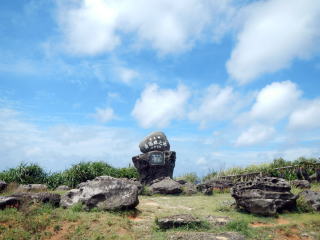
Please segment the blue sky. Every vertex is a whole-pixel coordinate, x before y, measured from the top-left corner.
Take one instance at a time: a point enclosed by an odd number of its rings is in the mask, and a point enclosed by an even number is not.
[[[240,166],[271,161],[278,156],[291,160],[301,156],[310,157],[319,157],[320,123],[320,2],[316,0],[266,0],[262,1],[228,0],[135,0],[71,0],[19,1],[11,0],[2,2],[0,13],[0,138],[1,170],[16,166],[20,162],[35,162],[51,171],[62,170],[77,162],[103,160],[117,167],[126,166],[131,162],[131,157],[139,153],[138,143],[144,136],[153,131],[164,131],[177,155],[175,175],[191,172],[203,175],[212,169],[219,170],[233,166]]]

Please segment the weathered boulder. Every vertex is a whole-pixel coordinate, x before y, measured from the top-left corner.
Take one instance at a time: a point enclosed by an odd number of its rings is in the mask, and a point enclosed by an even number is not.
[[[296,168],[296,173],[298,180],[306,180],[310,181],[309,175],[308,174],[305,168],[301,167],[300,166],[297,170]]]
[[[213,189],[211,185],[209,184],[204,183],[196,185],[197,190],[200,192],[201,192],[206,195],[212,195],[213,193]]]
[[[198,226],[201,224],[201,220],[188,214],[182,214],[178,215],[174,215],[161,218],[157,219],[156,223],[159,227],[161,229],[167,229],[179,227],[184,226]]]
[[[315,210],[318,211],[320,211],[320,192],[310,191],[312,190],[305,190],[298,194],[298,197],[303,199],[307,204]]]
[[[135,179],[121,178],[121,180],[125,181],[130,184],[132,184],[136,186],[137,186],[138,190],[138,194],[142,194],[143,189],[143,185],[140,183],[141,182]]]
[[[6,196],[0,196],[0,210],[2,210],[6,208],[19,208],[21,204],[21,200],[19,198],[8,196],[10,197]]]
[[[242,235],[238,233],[234,232],[228,232],[216,234],[217,233],[199,232],[177,232],[179,233],[175,233],[168,238],[171,240],[245,240],[245,237]]]
[[[27,192],[19,192],[21,193],[16,193],[10,196],[11,197],[13,197],[19,199],[21,203],[27,203],[31,202],[36,203],[34,202],[41,203],[47,203],[53,205],[51,206],[59,207],[60,205],[60,198],[61,198],[60,194],[58,194],[46,192],[33,193]]]
[[[187,184],[185,183],[189,183],[187,181],[183,179],[178,179],[180,180],[175,180],[182,185]]]
[[[59,186],[54,190],[61,191],[65,191],[70,190],[70,187],[65,185],[61,185]]]
[[[222,190],[224,189],[228,189],[234,186],[234,183],[233,182],[229,180],[214,179],[210,179],[204,182],[204,183],[208,185],[214,189],[218,189]]]
[[[305,180],[293,180],[292,182],[291,180],[291,185],[298,188],[307,189],[311,188],[311,185],[309,181]]]
[[[310,176],[310,181],[313,182],[320,182],[320,169],[316,169],[315,173]]]
[[[137,206],[139,202],[138,197],[138,190],[137,186],[126,181],[122,179],[119,179],[108,176],[100,176],[93,180],[82,183],[78,189],[73,189],[68,192],[62,196],[61,201],[61,206],[66,208],[71,206],[76,203],[82,203],[86,209],[97,208],[103,210],[125,210],[133,208]]]
[[[42,184],[20,184],[18,188],[17,189],[18,192],[22,192],[37,191],[44,191],[48,190],[48,187],[46,185]]]
[[[183,185],[182,186],[183,191],[186,195],[190,195],[195,194],[199,191],[197,191],[197,186],[195,184],[187,182],[188,183],[186,183]],[[178,180],[177,182],[179,183]]]
[[[291,188],[288,182],[283,179],[279,178],[269,177],[258,177],[252,181],[245,182],[241,182],[235,185],[231,190],[231,194],[235,199],[237,207],[245,210],[251,213],[266,216],[273,216],[280,212],[284,210],[290,210],[296,207],[296,196],[290,192]]]
[[[152,151],[169,151],[170,149],[170,145],[165,134],[162,132],[153,132],[142,140],[139,145],[140,150],[142,153],[146,153]]]
[[[132,160],[139,173],[139,179],[142,184],[150,184],[154,180],[163,177],[168,177],[172,178],[175,165],[176,157],[176,153],[173,151],[162,151],[164,152],[157,151],[153,151],[145,154],[141,154],[132,158]]]
[[[4,181],[1,181],[0,179],[0,192],[4,191],[6,189],[7,185],[8,184]]]
[[[165,178],[154,180],[150,186],[150,189],[153,194],[178,194],[182,193],[182,185],[168,177],[165,177]]]

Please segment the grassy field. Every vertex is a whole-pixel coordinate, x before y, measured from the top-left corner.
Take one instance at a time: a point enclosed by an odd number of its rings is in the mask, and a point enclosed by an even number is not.
[[[10,240],[11,239],[49,239],[53,240],[64,239],[72,239],[76,240],[89,239],[165,239],[174,231],[202,231],[215,232],[236,231],[242,233],[249,239],[316,239],[320,239],[320,213],[297,213],[297,212],[281,214],[278,218],[271,218],[259,217],[237,211],[229,205],[234,202],[229,193],[216,193],[212,196],[197,195],[191,196],[139,196],[140,203],[135,211],[123,212],[102,212],[96,211],[84,212],[78,204],[71,209],[53,208],[47,205],[33,205],[24,207],[18,211],[15,209],[7,209],[0,212],[0,239]],[[189,213],[202,219],[209,215],[218,216],[228,216],[233,220],[224,227],[216,227],[212,226],[202,229],[177,229],[164,232],[156,228],[155,219],[163,216],[175,214],[183,214]],[[320,186],[314,186],[313,189],[320,190]]]

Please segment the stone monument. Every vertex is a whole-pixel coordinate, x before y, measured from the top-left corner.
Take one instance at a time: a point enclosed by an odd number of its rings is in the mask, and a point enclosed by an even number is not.
[[[164,133],[162,132],[153,132],[142,140],[139,145],[140,150],[143,154],[132,157],[132,160],[139,173],[140,177],[139,181],[143,184],[150,184],[153,180],[165,177],[169,177],[172,178],[173,172],[175,166],[176,154],[174,151],[170,151],[170,145]]]

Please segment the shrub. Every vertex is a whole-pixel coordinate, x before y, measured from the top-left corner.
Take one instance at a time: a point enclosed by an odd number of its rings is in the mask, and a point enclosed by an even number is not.
[[[314,210],[306,201],[303,196],[300,196],[297,200],[296,205],[297,211],[301,213],[314,212]]]
[[[54,189],[61,185],[66,185],[67,183],[66,184],[65,174],[63,173],[58,172],[56,173],[48,174],[46,181],[48,188],[53,189]]]
[[[199,180],[199,178],[196,173],[187,173],[177,178],[177,180],[184,180],[191,183],[196,184]]]
[[[44,171],[39,165],[35,164],[29,164],[21,163],[18,167],[9,169],[9,170],[1,172],[0,175],[0,179],[5,181],[9,183],[10,182],[15,182],[21,184],[29,184],[44,183],[46,179],[47,175]]]

